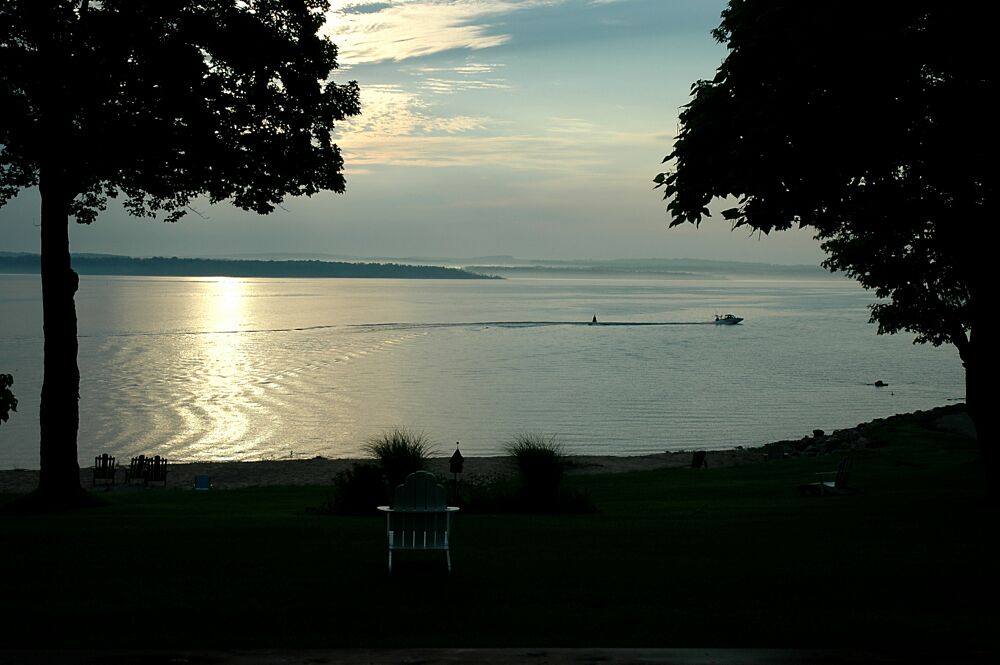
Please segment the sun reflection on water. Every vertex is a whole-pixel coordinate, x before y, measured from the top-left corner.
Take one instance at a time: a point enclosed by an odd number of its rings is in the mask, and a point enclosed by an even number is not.
[[[246,300],[250,285],[242,279],[221,277],[203,282],[192,307],[199,311],[204,334],[192,335],[189,346],[191,373],[189,391],[191,398],[181,409],[184,453],[185,457],[209,456],[218,459],[240,458],[242,452],[255,447],[251,415],[255,404],[246,336],[240,332],[245,328]]]

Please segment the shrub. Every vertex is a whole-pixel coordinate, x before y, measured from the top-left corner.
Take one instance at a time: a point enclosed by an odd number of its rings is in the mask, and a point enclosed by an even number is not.
[[[433,452],[433,445],[423,433],[416,433],[410,430],[397,427],[390,431],[386,431],[369,439],[365,445],[366,452],[379,464],[388,484],[390,495],[396,486],[402,483],[408,474],[424,469],[426,460]]]
[[[354,464],[350,469],[339,472],[333,477],[332,495],[316,512],[341,515],[363,515],[375,513],[377,505],[387,504],[386,489],[381,468],[373,464]]]
[[[559,495],[565,467],[565,458],[560,445],[556,443],[554,436],[547,438],[543,435],[535,433],[524,433],[516,436],[504,446],[506,452],[514,457],[520,474],[523,492],[529,500],[551,503]]]

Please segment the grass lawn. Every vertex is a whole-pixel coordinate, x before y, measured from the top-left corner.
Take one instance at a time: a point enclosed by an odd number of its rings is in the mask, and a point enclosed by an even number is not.
[[[883,446],[854,452],[851,484],[860,491],[848,496],[803,498],[796,486],[837,465],[838,457],[788,459],[739,467],[701,470],[673,469],[625,474],[569,477],[568,483],[587,492],[600,512],[581,516],[457,515],[452,541],[453,573],[446,573],[442,554],[428,558],[398,557],[391,577],[387,574],[384,523],[380,517],[334,517],[306,513],[325,499],[325,488],[269,488],[206,492],[144,490],[107,492],[105,507],[59,515],[0,514],[0,642],[6,647],[152,648],[394,646],[807,646],[816,647],[957,645],[966,650],[992,646],[996,573],[989,543],[995,515],[986,508],[974,441],[929,429],[926,415],[890,419],[875,435]]]

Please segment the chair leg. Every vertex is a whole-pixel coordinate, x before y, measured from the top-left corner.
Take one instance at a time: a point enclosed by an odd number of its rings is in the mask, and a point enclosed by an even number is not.
[[[450,550],[445,550],[446,554],[447,566],[448,572],[450,573],[452,568],[450,554]]]
[[[390,574],[392,571],[392,550],[389,550],[388,557],[388,568]]]

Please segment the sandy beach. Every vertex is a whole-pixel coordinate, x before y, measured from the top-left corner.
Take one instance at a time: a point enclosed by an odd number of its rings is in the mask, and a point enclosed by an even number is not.
[[[264,486],[329,485],[336,474],[358,463],[371,462],[365,459],[334,459],[316,457],[308,459],[169,463],[168,489],[191,490],[196,476],[205,475],[210,477],[213,489],[222,490]],[[818,430],[811,436],[777,442],[758,447],[740,447],[705,452],[708,468],[728,467],[762,462],[767,459],[769,446],[780,445],[785,456],[806,455],[828,455],[869,446],[869,428],[887,421],[918,416],[921,412],[902,414],[827,433]],[[566,455],[568,475],[628,472],[689,466],[692,462],[693,451],[675,451],[635,456],[594,455]],[[463,478],[468,483],[516,473],[513,458],[505,456],[465,457]],[[38,486],[39,470],[0,470],[0,493],[19,494],[30,492]],[[941,413],[934,410],[933,428],[975,439],[975,430],[966,413]],[[434,457],[429,460],[428,470],[446,478],[449,474],[449,457]],[[128,460],[119,460],[116,490],[142,490],[142,486],[123,487]],[[92,471],[90,466],[82,465],[80,472],[81,484],[85,487],[92,487]]]
[[[214,489],[223,490],[259,486],[328,485],[335,474],[365,460],[316,458],[308,459],[179,463],[169,463],[168,489],[192,489],[194,478],[199,475],[209,475]],[[567,474],[615,473],[691,465],[692,452],[685,451],[636,456],[568,456]],[[515,473],[513,458],[502,456],[490,457],[466,457],[463,478],[471,480]],[[727,450],[707,452],[706,459],[710,468],[750,463],[762,460],[764,455],[761,448],[738,448]],[[0,470],[0,493],[24,494],[37,487],[39,470]],[[428,470],[443,475],[448,473],[448,457],[437,457],[430,460]],[[88,488],[92,483],[91,467],[81,465],[81,484]],[[118,480],[124,480],[124,469],[119,461]],[[119,485],[121,489],[141,489],[137,486],[129,488]]]

